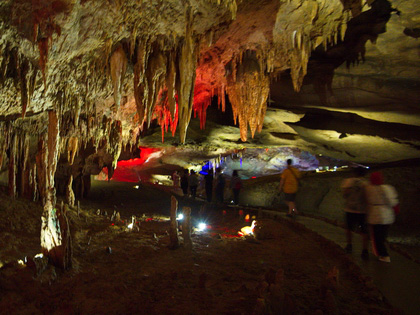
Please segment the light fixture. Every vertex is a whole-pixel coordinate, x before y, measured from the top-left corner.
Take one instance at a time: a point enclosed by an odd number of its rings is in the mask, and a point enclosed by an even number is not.
[[[207,227],[208,226],[204,223],[199,223],[198,226],[198,231],[204,231]]]
[[[177,220],[183,220],[184,216],[181,212],[179,215],[178,213]]]

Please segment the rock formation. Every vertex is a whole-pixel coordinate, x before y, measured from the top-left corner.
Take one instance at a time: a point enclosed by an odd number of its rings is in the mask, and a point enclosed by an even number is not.
[[[46,201],[55,175],[67,183],[72,175],[76,195],[85,194],[90,184],[89,175],[99,173],[105,166],[111,178],[122,152],[143,146],[190,149],[198,160],[245,148],[295,147],[311,152],[359,162],[381,163],[419,157],[420,96],[418,90],[419,48],[417,42],[419,8],[414,1],[356,0],[192,0],[178,1],[56,0],[5,0],[0,3],[0,129],[0,171],[7,171],[10,195],[23,195],[25,191]],[[52,136],[51,120],[57,129]],[[216,120],[215,107],[221,112]]]

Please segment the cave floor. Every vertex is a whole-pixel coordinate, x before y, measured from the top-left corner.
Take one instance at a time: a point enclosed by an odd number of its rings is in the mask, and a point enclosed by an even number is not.
[[[281,212],[275,220],[268,211],[258,217],[262,225],[260,238],[238,237],[237,231],[247,223],[238,214],[238,208],[212,206],[200,211],[202,202],[180,199],[180,206],[187,205],[192,207],[193,216],[207,220],[208,231],[192,233],[193,247],[191,251],[181,245],[177,250],[168,250],[169,238],[167,233],[170,198],[165,192],[144,186],[120,191],[127,183],[119,184],[112,189],[92,190],[93,198],[82,202],[80,217],[74,208],[67,212],[72,228],[73,250],[73,268],[65,272],[50,266],[36,276],[36,270],[8,264],[0,270],[0,309],[10,313],[55,314],[239,314],[293,312],[299,314],[314,314],[318,309],[326,313],[338,312],[342,314],[390,314],[395,311],[392,306],[402,309],[377,283],[375,271],[387,286],[386,278],[394,279],[391,273],[401,274],[401,261],[393,252],[391,264],[382,265],[371,257],[366,266],[361,266],[355,249],[353,256],[346,255],[338,243],[317,235],[327,231],[320,221],[302,216],[292,220],[286,219]],[[0,211],[0,259],[3,263],[33,255],[39,252],[40,205],[19,200],[12,201],[0,190]],[[128,230],[126,224],[134,213],[137,217],[140,230]],[[112,209],[119,211],[124,222],[110,222]],[[419,265],[405,269],[420,275]],[[399,279],[393,284],[397,291],[401,282],[407,279]],[[320,231],[315,230],[316,223]]]

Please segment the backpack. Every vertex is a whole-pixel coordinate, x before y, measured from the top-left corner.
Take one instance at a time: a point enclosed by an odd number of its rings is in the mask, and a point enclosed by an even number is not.
[[[352,186],[346,188],[344,192],[345,204],[347,208],[352,210],[356,212],[362,212],[362,213],[366,211],[366,202],[364,190],[363,180],[359,179],[355,179],[352,185]]]

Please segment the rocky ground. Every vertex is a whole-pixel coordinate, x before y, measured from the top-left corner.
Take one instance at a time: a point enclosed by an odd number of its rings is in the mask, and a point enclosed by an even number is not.
[[[237,232],[248,223],[238,216],[238,208],[211,206],[201,210],[200,201],[180,200],[180,207],[187,205],[192,207],[194,225],[197,217],[206,220],[208,230],[201,232],[193,230],[193,247],[191,251],[182,246],[174,250],[169,249],[168,222],[170,203],[169,194],[144,185],[136,189],[127,183],[111,183],[113,195],[104,186],[94,187],[91,200],[82,201],[80,215],[72,208],[68,213],[72,228],[73,251],[73,269],[65,271],[49,266],[21,266],[14,262],[25,257],[31,257],[40,252],[39,237],[41,208],[38,204],[20,200],[13,201],[8,198],[4,190],[0,191],[0,261],[3,266],[0,270],[0,309],[14,314],[130,314],[283,314],[392,314],[392,309],[370,280],[339,247],[315,235],[310,231],[289,225],[286,221],[258,220],[261,228],[258,237],[240,237]],[[137,217],[140,230],[127,230],[127,222],[134,213]],[[120,211],[121,221],[111,222],[112,209]]]

